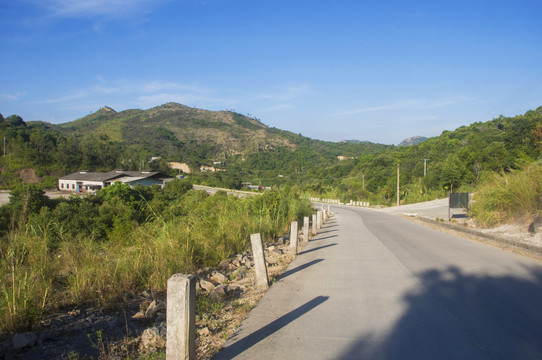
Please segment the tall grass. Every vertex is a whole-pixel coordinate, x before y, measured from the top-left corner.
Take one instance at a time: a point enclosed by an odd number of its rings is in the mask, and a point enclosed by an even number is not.
[[[0,242],[0,252],[1,264],[0,332],[11,332],[29,330],[39,319],[43,312],[62,305],[90,303],[108,306],[114,303],[125,294],[133,293],[141,289],[165,290],[167,280],[172,274],[180,272],[189,273],[201,267],[213,266],[234,253],[244,251],[249,246],[249,235],[254,232],[261,232],[263,237],[268,240],[287,230],[288,222],[295,219],[299,220],[310,212],[310,204],[306,200],[287,192],[272,191],[257,197],[240,199],[222,194],[208,197],[193,191],[169,206],[174,210],[155,213],[153,219],[140,225],[120,223],[110,231],[108,241],[99,241],[91,237],[69,237],[62,235],[61,224],[39,217],[39,221],[27,223],[23,231],[12,233],[9,241]],[[184,215],[171,216],[181,211]],[[51,239],[52,234],[57,234],[55,239]]]
[[[518,170],[505,174],[489,174],[483,183],[475,193],[475,201],[472,207],[472,214],[483,226],[495,226],[526,216],[531,216],[542,210],[542,165],[539,161],[528,165],[522,170]]]

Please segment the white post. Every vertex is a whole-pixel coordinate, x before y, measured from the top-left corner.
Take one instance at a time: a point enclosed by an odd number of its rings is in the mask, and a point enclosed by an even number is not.
[[[310,241],[309,240],[309,217],[304,217],[303,228],[303,240],[306,242]]]
[[[253,254],[254,262],[254,267],[256,275],[256,283],[259,288],[265,290],[268,288],[268,276],[264,252],[263,245],[260,233],[251,234],[251,245]]]
[[[290,241],[290,248],[295,252],[293,253],[297,254],[298,240],[298,223],[297,221],[293,221],[291,222]]]
[[[195,307],[196,285],[196,279],[194,275],[175,274],[167,281],[167,332],[166,355],[166,360],[195,359]]]
[[[317,234],[317,214],[312,214],[312,232],[313,236]]]

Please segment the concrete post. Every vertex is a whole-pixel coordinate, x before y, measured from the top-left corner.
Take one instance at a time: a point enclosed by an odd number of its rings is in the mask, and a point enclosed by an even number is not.
[[[317,214],[312,214],[312,232],[313,236],[317,234]]]
[[[195,315],[196,279],[194,275],[175,274],[167,281],[167,331],[166,360],[195,359]]]
[[[332,216],[331,215],[331,206],[329,203],[327,209],[328,217]]]
[[[268,276],[263,246],[261,235],[258,233],[254,234],[251,234],[251,244],[253,255],[254,261],[254,265],[256,276],[256,283],[259,288],[265,290],[268,288]]]
[[[319,210],[317,212],[317,230],[319,230],[321,228],[322,224],[322,212],[323,211]]]
[[[310,241],[309,240],[309,217],[304,217],[303,228],[303,240],[306,242]]]
[[[297,254],[298,242],[298,223],[297,221],[293,221],[291,222],[290,241],[290,248],[295,252],[293,253]]]

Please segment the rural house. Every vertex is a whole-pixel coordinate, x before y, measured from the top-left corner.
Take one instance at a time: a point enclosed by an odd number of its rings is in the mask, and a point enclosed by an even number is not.
[[[157,184],[163,187],[166,182],[173,179],[159,172],[147,171],[132,171],[116,170],[108,172],[91,172],[82,170],[62,177],[58,181],[58,186],[59,190],[81,193],[82,192],[93,192],[113,184],[118,181],[134,186],[138,184],[149,186]]]

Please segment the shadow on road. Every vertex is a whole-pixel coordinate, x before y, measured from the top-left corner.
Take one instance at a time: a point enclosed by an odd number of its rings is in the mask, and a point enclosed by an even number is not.
[[[292,269],[286,271],[282,274],[279,276],[277,280],[280,280],[285,278],[297,272],[305,269],[322,261],[324,261],[324,259],[316,259],[309,262]]]
[[[444,271],[430,270],[417,276],[424,285],[416,292],[407,293],[403,298],[406,309],[404,314],[388,334],[355,334],[356,338],[361,339],[345,353],[336,355],[338,359],[524,359],[540,359],[542,354],[542,271],[538,268],[529,270],[531,274],[530,279],[517,278],[509,276],[497,277],[466,274],[453,266]]]
[[[318,296],[299,307],[282,316],[276,320],[263,327],[251,334],[237,341],[228,347],[219,352],[213,359],[231,359],[242,353],[268,336],[274,333],[311,310],[328,300],[329,296]]]
[[[338,245],[337,243],[333,243],[331,244],[325,245],[314,248],[307,250],[305,250],[299,253],[298,255],[306,254],[311,252],[319,250],[325,248]]]
[[[333,235],[329,236],[320,238],[315,238],[310,240],[310,242],[324,240],[336,237],[339,235]]]

